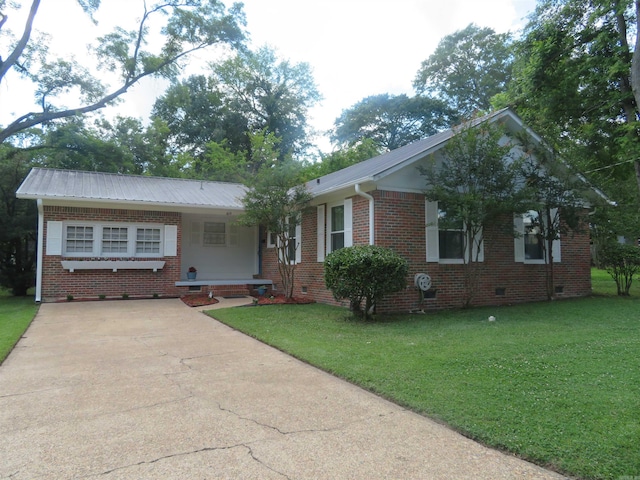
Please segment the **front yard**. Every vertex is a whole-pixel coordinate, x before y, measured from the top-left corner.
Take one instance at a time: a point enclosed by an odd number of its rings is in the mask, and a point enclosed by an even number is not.
[[[34,302],[33,296],[23,297],[13,297],[7,292],[0,289],[0,364],[1,364],[28,327],[37,312],[38,307]]]
[[[352,319],[344,309],[321,305],[296,305],[216,310],[212,315],[231,326],[308,362],[416,411],[443,422],[466,435],[488,445],[513,452],[522,457],[564,473],[585,478],[611,478],[640,475],[640,301],[637,284],[630,299],[606,295],[616,287],[606,273],[594,272],[594,292],[606,294],[584,299],[414,315],[391,316],[368,323]]]

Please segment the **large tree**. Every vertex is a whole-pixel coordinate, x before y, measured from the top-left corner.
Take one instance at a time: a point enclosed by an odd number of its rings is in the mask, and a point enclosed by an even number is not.
[[[153,118],[165,122],[168,129],[168,140],[172,154],[187,153],[197,158],[203,157],[208,142],[224,143],[234,153],[249,150],[248,123],[242,112],[233,110],[225,103],[225,99],[214,79],[203,75],[195,75],[170,86],[162,96],[156,100],[152,113]]]
[[[581,171],[587,172],[617,200],[620,193],[635,187],[636,193],[640,185],[640,175],[634,182],[633,165],[640,157],[640,144],[638,137],[638,112],[630,84],[632,55],[628,40],[636,34],[634,3],[630,0],[544,0],[539,3],[516,47],[517,59],[509,92],[510,101],[527,124],[553,143],[563,156]]]
[[[511,46],[512,36],[508,33],[497,34],[493,29],[471,24],[464,29],[446,36],[440,41],[433,54],[423,62],[414,80],[414,86],[419,93],[424,93],[442,100],[462,117],[468,118],[479,112],[490,110],[492,97],[505,91],[510,80],[513,57]]]
[[[119,81],[118,85],[111,87],[105,85],[74,58],[57,58],[48,51],[47,43],[32,29],[40,6],[40,0],[32,0],[28,16],[17,38],[0,55],[0,85],[6,85],[6,75],[13,69],[33,84],[38,110],[32,111],[25,104],[25,111],[0,130],[0,142],[23,130],[60,119],[96,111],[112,103],[143,78],[150,76],[173,78],[179,73],[181,64],[189,54],[216,45],[240,46],[244,40],[245,20],[241,4],[234,4],[229,10],[218,0],[167,0],[149,5],[145,1],[140,4],[140,20],[137,28],[129,31],[119,27],[99,39],[92,49],[98,68],[115,74]],[[14,13],[13,3],[2,0],[0,4],[0,33],[6,33]],[[87,14],[92,15],[100,8],[101,0],[77,0]],[[61,95],[70,93],[76,96],[78,103],[69,108],[59,104]],[[157,24],[162,25],[161,36],[155,37]],[[159,44],[157,38],[163,39]]]
[[[308,112],[321,98],[312,75],[311,67],[306,63],[294,63],[279,58],[274,50],[268,47],[263,47],[254,52],[244,51],[222,63],[212,65],[214,83],[219,91],[226,109],[240,115],[245,119],[248,132],[256,133],[262,130],[279,138],[278,157],[281,161],[289,155],[295,156],[304,152],[309,146],[309,138],[311,134],[308,123]]]
[[[27,173],[31,164],[31,160],[27,151],[15,148],[10,145],[0,145],[0,286],[9,288],[14,295],[23,296],[27,294],[27,290],[34,285],[35,277],[35,251],[36,233],[35,229],[37,214],[35,202],[28,200],[20,200],[16,198],[15,192]]]
[[[343,111],[341,115],[334,122],[335,127],[332,134],[332,141],[341,147],[357,145],[366,139],[370,139],[382,150],[390,151],[418,140],[429,136],[449,127],[456,118],[451,110],[440,100],[421,96],[409,97],[403,94],[395,96],[387,94],[382,94],[365,98],[350,108]]]

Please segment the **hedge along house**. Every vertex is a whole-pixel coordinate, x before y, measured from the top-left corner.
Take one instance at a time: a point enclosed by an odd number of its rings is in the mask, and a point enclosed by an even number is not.
[[[36,200],[38,209],[36,301],[57,301],[71,296],[77,298],[177,296],[189,292],[211,292],[215,295],[246,294],[256,285],[271,282],[255,279],[260,270],[258,229],[237,226],[234,221],[243,209],[244,186],[230,183],[34,168],[30,172],[16,193],[19,198]],[[198,277],[194,280],[187,280],[188,267],[195,267]]]
[[[294,295],[306,295],[320,302],[335,303],[332,294],[324,287],[323,262],[327,254],[339,248],[355,245],[373,244],[393,249],[410,262],[406,290],[386,298],[377,311],[399,311],[460,307],[464,282],[463,253],[452,253],[447,247],[446,235],[438,226],[438,204],[425,199],[426,181],[417,168],[431,156],[437,157],[455,132],[449,130],[308,182],[307,187],[313,196],[312,207],[304,216],[296,235],[299,247]],[[547,298],[545,269],[548,260],[539,245],[539,238],[527,228],[525,217],[506,219],[511,226],[485,232],[479,258],[482,271],[480,285],[473,301],[474,305],[496,305],[543,300]],[[584,230],[553,242],[555,290],[558,296],[573,297],[588,295],[591,291],[590,268],[590,241],[588,232]],[[533,141],[541,144],[541,139],[524,125],[518,116],[509,109],[504,109],[477,121],[500,122],[509,133],[526,132]],[[268,236],[262,241],[264,263],[263,274],[277,282],[276,256],[268,251],[274,247]],[[421,291],[413,284],[417,274],[427,274],[432,283],[427,291]],[[515,236],[504,230],[517,231],[521,235]]]

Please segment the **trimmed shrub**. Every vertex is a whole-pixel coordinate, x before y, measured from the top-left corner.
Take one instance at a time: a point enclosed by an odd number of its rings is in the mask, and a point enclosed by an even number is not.
[[[615,243],[611,243],[602,247],[599,257],[606,270],[614,280],[617,286],[617,294],[620,296],[629,296],[629,292],[632,284],[633,277],[640,269],[640,248],[634,245]]]
[[[367,245],[363,247],[359,245],[340,249],[327,255],[324,264],[324,274],[326,287],[331,290],[336,300],[349,299],[351,309],[354,313],[361,314],[364,318],[368,318],[375,308],[376,303],[380,302],[385,295],[399,291],[405,288],[408,269],[407,261],[392,250],[383,247]],[[362,310],[363,299],[366,302]]]

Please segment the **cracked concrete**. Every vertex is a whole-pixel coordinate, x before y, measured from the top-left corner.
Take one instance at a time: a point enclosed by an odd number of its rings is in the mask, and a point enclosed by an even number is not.
[[[409,478],[424,479],[556,479],[562,476],[477,444],[438,424],[311,367],[227,327],[176,300],[153,300],[44,304],[34,322],[0,370],[0,479],[149,479],[166,478],[195,479],[264,479]]]

